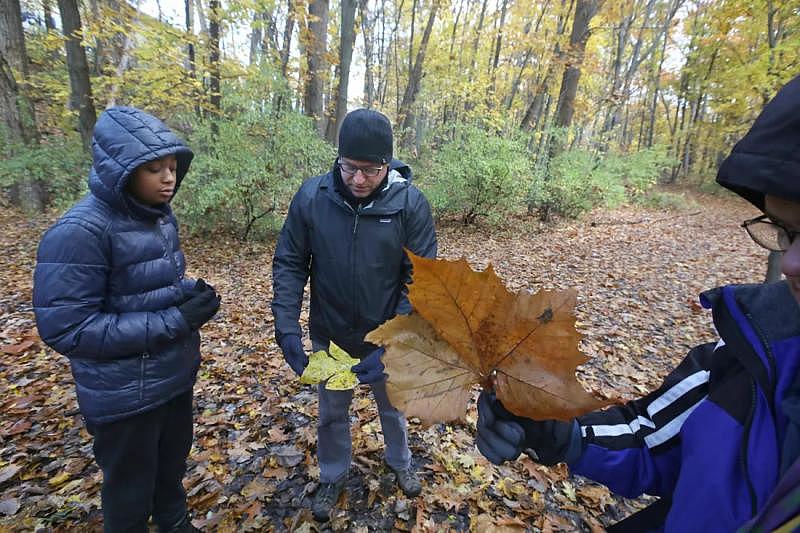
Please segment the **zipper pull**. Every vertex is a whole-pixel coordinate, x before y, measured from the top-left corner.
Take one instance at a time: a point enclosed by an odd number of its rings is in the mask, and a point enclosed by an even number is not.
[[[361,206],[360,203],[355,211],[355,218],[353,230],[353,234],[355,237],[358,224],[360,212],[361,210]]]

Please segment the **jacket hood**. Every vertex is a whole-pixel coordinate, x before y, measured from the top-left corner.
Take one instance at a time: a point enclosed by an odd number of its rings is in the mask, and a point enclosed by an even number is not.
[[[413,178],[411,167],[402,161],[396,159],[392,159],[389,165],[391,170],[395,170],[405,179],[410,183]]]
[[[138,109],[130,107],[113,107],[106,110],[100,117],[95,125],[92,142],[93,163],[89,177],[89,187],[92,193],[115,208],[122,210],[126,209],[125,189],[131,175],[136,168],[147,162],[174,154],[177,160],[175,191],[177,191],[193,159],[193,152],[160,120]]]
[[[787,83],[765,107],[748,132],[734,147],[730,155],[722,162],[716,179],[718,183],[738,194],[763,211],[765,194],[800,202],[800,75]]]

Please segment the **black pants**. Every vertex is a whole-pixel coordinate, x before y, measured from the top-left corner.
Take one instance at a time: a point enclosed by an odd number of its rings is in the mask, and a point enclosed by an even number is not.
[[[186,496],[182,483],[186,468],[186,461],[192,442],[193,432],[192,392],[191,390],[152,410],[120,421],[99,425],[87,424],[87,428],[94,437],[93,449],[95,458],[103,473],[102,504],[105,533],[148,532],[148,519],[151,515],[161,531],[167,531],[180,522],[186,514]]]

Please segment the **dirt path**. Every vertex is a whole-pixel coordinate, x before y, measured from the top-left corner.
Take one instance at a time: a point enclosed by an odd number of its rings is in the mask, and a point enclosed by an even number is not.
[[[465,257],[478,269],[490,262],[511,289],[579,288],[578,324],[585,336],[583,349],[593,359],[579,372],[583,382],[601,395],[631,397],[651,389],[692,345],[714,339],[708,314],[696,305],[698,292],[726,282],[760,282],[766,257],[737,226],[755,210],[731,198],[702,197],[697,211],[673,212],[629,208],[592,214],[583,220],[545,227],[525,218],[509,220],[506,229],[440,227],[440,255],[447,258]],[[204,361],[196,389],[196,436],[185,481],[199,526],[224,531],[315,529],[307,510],[318,472],[315,456],[316,393],[297,385],[275,346],[268,304],[271,297],[271,244],[249,244],[218,238],[185,242],[190,275],[206,277],[224,295],[223,311],[204,331]],[[380,428],[371,399],[362,390],[352,405],[354,461],[346,499],[330,526],[357,531],[378,529],[485,529],[494,524],[538,530],[594,530],[623,516],[642,503],[613,498],[605,488],[568,476],[564,467],[548,469],[526,460],[498,468],[485,462],[473,445],[474,407],[463,425],[422,428],[411,421],[411,446],[424,480],[423,494],[413,502],[401,497],[382,461]],[[32,270],[36,243],[47,221],[30,222],[4,211],[0,216],[3,249],[0,266],[0,530],[87,530],[99,527],[99,473],[92,461],[90,440],[78,415],[68,363],[35,341],[30,303]]]

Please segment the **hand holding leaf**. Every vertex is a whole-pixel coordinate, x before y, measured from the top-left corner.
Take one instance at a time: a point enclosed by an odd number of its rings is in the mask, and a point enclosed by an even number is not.
[[[409,253],[413,266],[413,277],[408,296],[417,313],[409,316],[397,316],[366,336],[368,341],[385,346],[387,352],[383,359],[388,376],[387,388],[391,402],[408,416],[418,416],[425,424],[464,418],[472,384],[480,383],[486,388],[494,388],[498,398],[514,414],[536,419],[568,419],[604,405],[585,392],[574,376],[575,368],[587,358],[577,350],[581,335],[575,330],[573,310],[577,296],[573,290],[509,293],[490,266],[483,272],[474,272],[465,260],[453,261],[425,259]]]
[[[329,348],[329,353],[323,350],[316,351],[309,357],[309,362],[300,379],[301,383],[308,384],[315,384],[326,382],[325,388],[329,390],[347,390],[352,389],[359,383],[356,375],[350,370],[353,365],[358,364],[359,360],[351,357],[332,341]]]

